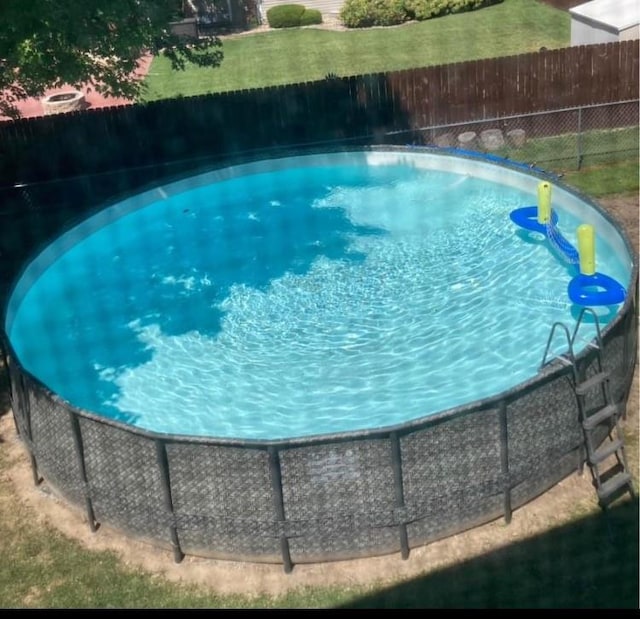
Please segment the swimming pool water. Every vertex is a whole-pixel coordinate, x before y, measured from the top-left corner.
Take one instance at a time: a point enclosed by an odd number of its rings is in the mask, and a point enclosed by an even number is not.
[[[20,301],[8,334],[23,366],[71,404],[153,431],[187,435],[250,439],[277,439],[392,426],[499,393],[533,377],[539,368],[552,323],[576,324],[566,288],[573,273],[542,242],[522,233],[508,218],[512,209],[535,203],[535,196],[500,184],[463,175],[399,165],[365,166],[338,165],[258,173],[164,197],[122,216],[108,218],[93,234],[66,241],[70,247],[40,275]],[[603,240],[597,239],[597,269],[627,284],[627,268]],[[575,228],[582,222],[559,210],[561,233],[576,246]]]

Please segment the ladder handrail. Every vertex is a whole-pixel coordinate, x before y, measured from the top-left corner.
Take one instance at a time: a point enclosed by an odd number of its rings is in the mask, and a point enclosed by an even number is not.
[[[572,350],[580,327],[583,323],[583,319],[586,312],[589,312],[593,317],[596,330],[596,339],[599,349],[602,350],[602,338],[600,326],[598,316],[596,312],[590,307],[583,307],[580,311],[573,333],[571,337],[571,342]]]
[[[567,341],[569,358],[570,363],[574,366],[573,341],[568,329],[564,323],[560,322],[555,322],[552,326],[547,342],[544,353],[541,365],[541,368],[548,364],[547,357],[553,338],[556,328],[558,328],[564,331]]]
[[[575,358],[574,347],[580,327],[584,322],[584,317],[587,312],[593,316],[594,323],[596,330],[596,348],[601,352],[603,345],[601,331],[598,316],[594,310],[590,307],[583,307],[580,311],[572,334],[564,323],[558,321],[553,324],[547,342],[540,367],[541,368],[550,363],[547,359],[556,329],[561,329],[564,333],[567,340],[568,351],[566,356],[569,363],[573,366],[574,374],[576,374]],[[601,359],[600,352],[597,356],[599,369],[601,366]],[[564,355],[554,355],[555,359]]]

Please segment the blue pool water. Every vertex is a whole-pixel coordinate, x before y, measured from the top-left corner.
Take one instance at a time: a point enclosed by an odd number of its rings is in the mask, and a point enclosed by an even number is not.
[[[25,291],[12,317],[8,337],[25,368],[71,404],[145,429],[164,433],[248,439],[277,439],[391,426],[500,393],[537,374],[552,323],[575,324],[575,310],[567,299],[568,269],[543,242],[524,237],[508,219],[512,209],[535,203],[535,194],[467,175],[394,164],[370,166],[344,164],[265,171],[175,193],[161,191],[143,207],[117,207],[94,219],[95,232],[68,232],[61,252]],[[597,269],[627,284],[629,267],[602,239],[597,239]],[[576,216],[560,211],[559,230],[575,245]]]

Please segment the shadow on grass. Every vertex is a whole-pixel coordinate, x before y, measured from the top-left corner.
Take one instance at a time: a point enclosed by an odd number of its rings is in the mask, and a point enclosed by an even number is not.
[[[638,500],[621,500],[604,512],[599,512],[525,541],[519,542],[474,559],[357,599],[341,607],[350,609],[367,608],[639,608]]]

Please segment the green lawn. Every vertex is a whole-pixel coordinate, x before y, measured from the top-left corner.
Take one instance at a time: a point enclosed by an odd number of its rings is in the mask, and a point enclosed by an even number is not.
[[[224,59],[220,67],[203,69],[191,65],[183,72],[173,72],[167,60],[155,57],[146,81],[148,90],[143,99],[148,101],[160,99],[306,82],[324,78],[329,73],[344,76],[390,71],[538,51],[541,47],[560,48],[570,44],[570,18],[568,12],[555,9],[536,0],[506,0],[502,3],[469,13],[457,14],[396,27],[335,31],[320,30],[312,27],[262,32],[223,40]]]
[[[574,171],[578,169],[578,152],[582,155],[581,166],[591,167],[604,164],[619,164],[623,167],[635,164],[637,166],[640,143],[637,127],[589,131],[581,134],[570,133],[552,137],[528,139],[522,148],[512,148],[506,147],[496,151],[498,155],[529,164],[535,164],[545,169],[552,169],[562,172]],[[621,178],[616,186],[622,191],[628,191],[628,184],[637,184],[637,176],[630,174],[629,177]],[[595,196],[604,195],[610,191],[598,192],[594,186],[589,193]],[[608,169],[617,169],[618,165],[612,165]]]
[[[604,197],[613,193],[629,194],[637,196],[640,189],[639,175],[640,165],[637,153],[624,160],[610,165],[596,165],[590,166],[581,171],[566,172],[562,180],[569,185],[574,187],[587,195],[597,198]]]

